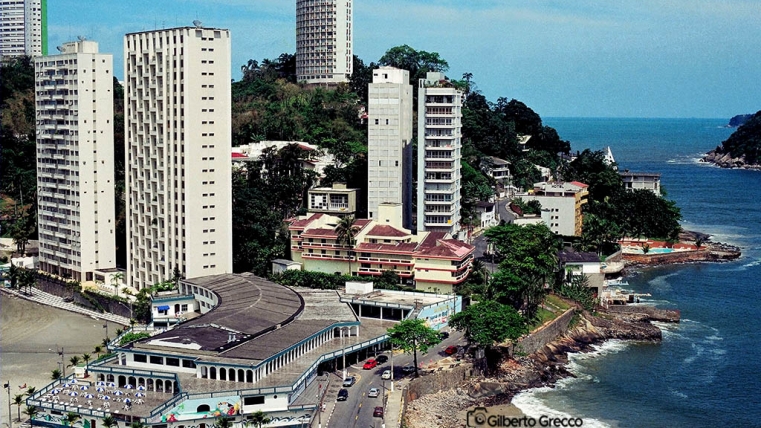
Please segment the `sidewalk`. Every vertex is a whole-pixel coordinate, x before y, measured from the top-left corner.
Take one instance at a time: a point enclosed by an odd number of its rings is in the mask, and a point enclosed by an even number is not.
[[[402,418],[402,402],[403,390],[409,381],[409,378],[403,378],[394,382],[394,392],[389,391],[386,398],[385,425],[386,428],[398,428],[401,426]]]
[[[128,318],[108,313],[102,313],[87,309],[69,302],[64,302],[63,298],[42,291],[36,288],[32,288],[32,294],[28,295],[17,290],[14,290],[0,286],[0,290],[14,296],[45,305],[89,316],[95,319],[107,321],[129,327],[130,323]]]

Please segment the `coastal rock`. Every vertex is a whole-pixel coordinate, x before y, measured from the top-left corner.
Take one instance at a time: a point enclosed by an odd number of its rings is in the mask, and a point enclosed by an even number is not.
[[[761,170],[761,165],[755,164],[748,164],[745,159],[745,156],[734,158],[729,153],[720,153],[715,150],[711,150],[700,160],[703,162],[710,163],[718,166],[722,168],[735,169],[744,169]]]

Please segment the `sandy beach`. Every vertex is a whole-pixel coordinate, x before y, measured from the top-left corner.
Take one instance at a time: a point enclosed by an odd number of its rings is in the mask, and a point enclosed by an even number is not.
[[[11,401],[15,395],[26,391],[18,387],[25,385],[40,388],[50,383],[51,371],[59,367],[61,357],[54,351],[63,347],[65,363],[73,356],[89,353],[94,361],[96,357],[94,350],[95,346],[100,345],[105,335],[102,321],[93,319],[87,316],[35,303],[0,292],[0,379],[3,384],[10,382]],[[4,388],[0,393],[0,426],[5,427],[8,419],[8,392]],[[12,405],[11,413],[15,422],[17,414],[16,406]],[[118,325],[109,323],[111,336]],[[21,404],[22,418],[25,405]]]

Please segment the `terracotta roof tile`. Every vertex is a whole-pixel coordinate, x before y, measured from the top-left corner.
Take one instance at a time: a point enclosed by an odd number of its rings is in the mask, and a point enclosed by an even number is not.
[[[389,225],[375,225],[367,234],[373,236],[398,237],[403,237],[411,235],[406,232]]]

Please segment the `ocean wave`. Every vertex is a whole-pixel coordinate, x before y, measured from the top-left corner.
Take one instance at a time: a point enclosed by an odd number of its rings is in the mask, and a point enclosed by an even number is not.
[[[673,395],[679,398],[686,399],[688,398],[688,395],[682,392],[676,390],[672,388],[669,388],[669,392]]]
[[[553,390],[548,387],[537,388],[517,394],[512,400],[512,404],[519,408],[525,415],[535,418],[543,416],[547,416],[555,418],[568,418],[579,417],[579,415],[564,412],[553,408],[547,405],[546,401],[540,395]],[[607,423],[597,419],[582,416],[584,427],[603,428],[615,427],[615,424]]]

